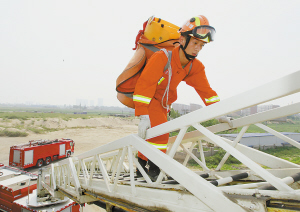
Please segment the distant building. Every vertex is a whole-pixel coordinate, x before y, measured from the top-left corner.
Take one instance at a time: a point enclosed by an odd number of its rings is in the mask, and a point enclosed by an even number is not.
[[[88,106],[88,100],[86,99],[76,99],[76,105],[82,105],[80,106],[84,107]]]
[[[251,115],[257,113],[258,109],[257,111],[257,106],[255,106],[241,110],[241,114],[242,116],[246,116]]]
[[[197,110],[202,108],[202,106],[198,104],[190,103],[190,112]]]
[[[173,109],[177,111],[182,115],[186,114],[190,112],[190,108],[189,105],[174,103],[173,102],[172,107]]]
[[[186,114],[188,113],[199,109],[203,107],[200,105],[191,103],[190,105],[181,104],[177,103],[173,103],[172,106],[173,109],[177,111],[182,115]]]
[[[274,105],[270,104],[268,105],[259,105],[258,108],[258,112],[262,112],[273,109],[280,107],[279,105]]]
[[[98,107],[103,106],[103,99],[102,98],[98,98],[97,102],[97,106],[100,106]]]
[[[273,109],[280,107],[279,105],[274,105],[270,104],[268,105],[260,105],[251,107],[241,110],[240,114],[242,115],[240,116],[246,116],[254,114],[260,112],[262,112]]]
[[[89,106],[94,107],[94,100],[90,100],[90,102]]]
[[[239,143],[247,146],[255,148],[259,148],[275,146],[282,146],[289,145],[289,144],[277,137],[272,134],[268,133],[245,133],[241,139]],[[300,142],[300,133],[286,132],[281,132],[281,134],[282,134],[296,141],[296,142]],[[219,134],[222,137],[234,141],[238,134]]]

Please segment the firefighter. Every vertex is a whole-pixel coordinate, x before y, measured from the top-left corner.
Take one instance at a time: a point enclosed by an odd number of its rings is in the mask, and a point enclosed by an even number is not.
[[[182,80],[194,88],[206,106],[216,103],[220,100],[216,92],[211,88],[206,76],[204,65],[196,58],[200,50],[208,43],[214,40],[215,29],[209,25],[207,18],[203,15],[199,15],[188,20],[179,30],[180,35],[179,42],[180,45],[174,48],[172,52],[171,64],[169,70],[163,71],[168,61],[168,57],[163,51],[159,51],[152,55],[145,67],[136,85],[133,99],[135,106],[135,115],[140,117],[140,122],[138,128],[138,134],[141,138],[145,139],[147,129],[161,124],[167,122],[167,114],[169,111],[169,107],[177,98],[177,86]],[[154,163],[146,158],[140,151],[138,154],[138,161],[148,174],[151,180],[156,180],[160,170]],[[165,134],[147,140],[147,142],[166,154],[169,134]],[[223,122],[231,122],[226,118],[222,117],[220,120]],[[137,168],[137,175],[139,178],[141,174]],[[148,160],[149,171],[145,168]]]

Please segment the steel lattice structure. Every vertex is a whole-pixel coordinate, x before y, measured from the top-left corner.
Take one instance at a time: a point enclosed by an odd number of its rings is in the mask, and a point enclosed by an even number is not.
[[[299,92],[300,88],[300,70],[294,73],[259,87],[190,113],[148,130],[146,139],[174,131],[179,130],[178,136],[169,138],[167,155],[161,152],[134,134],[101,146],[77,156],[69,158],[39,170],[38,195],[43,196],[46,192],[58,198],[66,195],[80,203],[86,203],[100,201],[107,204],[108,212],[114,206],[130,211],[268,211],[275,210],[280,211],[296,210],[300,204],[300,192],[298,183],[300,170],[300,165],[287,161],[238,143],[250,125],[255,125],[265,130],[296,147],[300,149],[300,143],[262,124],[265,121],[300,113],[300,103],[297,103],[233,120],[233,128],[243,127],[234,141],[219,137],[216,133],[230,129],[229,125],[225,123],[219,124],[205,128],[200,123],[211,119]],[[202,140],[215,144],[228,152],[214,171],[206,166],[202,144]],[[162,171],[156,182],[152,182],[138,162],[135,155],[139,151],[160,167]],[[238,170],[222,171],[221,169],[230,154],[246,166],[248,170]],[[186,167],[187,161],[191,156],[204,170],[194,172]],[[187,157],[182,164],[173,159],[176,152],[180,147],[187,153]],[[199,159],[190,151],[198,144],[201,157]],[[135,166],[142,172],[143,178],[135,178]],[[198,130],[187,133],[188,126],[192,126]],[[242,180],[235,184],[229,183],[237,179]],[[186,143],[191,143],[190,148],[186,148]]]

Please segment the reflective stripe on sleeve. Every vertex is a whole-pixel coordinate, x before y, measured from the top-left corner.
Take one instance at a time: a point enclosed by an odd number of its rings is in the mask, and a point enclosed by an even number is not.
[[[140,95],[133,95],[133,101],[140,102],[142,103],[149,104],[152,98],[147,97]]]
[[[207,99],[205,99],[206,103],[212,103],[220,101],[220,98],[218,96],[214,96],[212,97],[211,97]]]
[[[148,142],[150,144],[156,148],[160,150],[166,150],[167,148],[167,144],[159,144]]]

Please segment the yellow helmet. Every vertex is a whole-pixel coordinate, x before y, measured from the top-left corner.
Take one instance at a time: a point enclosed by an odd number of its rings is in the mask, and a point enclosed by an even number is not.
[[[156,17],[153,16],[149,18],[145,29],[144,34],[146,38],[157,43],[161,43],[166,41],[168,40],[179,39],[180,35],[179,31],[180,27]]]

